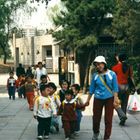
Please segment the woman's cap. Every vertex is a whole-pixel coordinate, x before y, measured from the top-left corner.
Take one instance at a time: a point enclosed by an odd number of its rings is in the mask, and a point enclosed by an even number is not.
[[[103,63],[107,64],[107,63],[104,56],[97,56],[94,61],[93,63],[95,64],[96,63]]]

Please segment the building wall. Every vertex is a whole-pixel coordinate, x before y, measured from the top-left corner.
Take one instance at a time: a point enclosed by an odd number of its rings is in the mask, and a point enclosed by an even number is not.
[[[51,72],[58,72],[58,64],[59,50],[59,46],[55,44],[54,37],[53,39],[52,35],[46,35],[42,36],[28,37],[16,39],[15,42],[14,47],[15,45],[15,50],[18,48],[19,50],[19,62],[17,63],[22,63],[22,64],[27,66],[30,65],[34,65],[41,61],[45,60],[52,61],[52,67]],[[52,57],[50,58],[49,59],[46,55],[46,48],[48,48],[48,47],[52,48]],[[15,59],[18,54],[16,54],[16,51],[15,52]]]

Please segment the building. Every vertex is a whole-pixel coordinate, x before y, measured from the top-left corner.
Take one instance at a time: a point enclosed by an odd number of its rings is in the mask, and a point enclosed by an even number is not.
[[[46,65],[46,67],[50,73],[56,73],[58,72],[58,68],[59,52],[59,47],[54,40],[53,36],[49,34],[48,35],[27,37],[19,38],[16,39],[14,34],[13,39],[13,46],[15,51],[14,57],[15,67],[17,67],[19,63],[21,63],[25,66],[28,66],[35,65],[40,61],[45,61]]]

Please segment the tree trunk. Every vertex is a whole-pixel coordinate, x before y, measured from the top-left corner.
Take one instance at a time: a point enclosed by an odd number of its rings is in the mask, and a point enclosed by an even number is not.
[[[6,64],[7,62],[7,53],[5,51],[4,54],[3,63]]]
[[[3,52],[4,58],[3,57],[3,62],[5,65],[7,61],[7,57],[6,48],[3,44],[1,47]]]
[[[90,66],[91,62],[92,50],[89,54],[89,55],[87,63],[85,77],[84,82],[83,93],[86,94],[88,84],[89,74]]]

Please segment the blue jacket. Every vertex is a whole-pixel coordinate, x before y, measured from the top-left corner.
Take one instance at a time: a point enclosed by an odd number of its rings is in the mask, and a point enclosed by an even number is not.
[[[118,92],[118,86],[116,74],[113,71],[109,70],[105,73],[106,74],[100,75],[104,80],[110,89],[111,89],[112,93],[110,93],[110,92],[102,82],[100,79],[99,75],[98,74],[98,73],[93,74],[93,76],[90,87],[90,95],[93,95],[94,93],[94,97],[98,99],[106,99],[110,98],[114,96],[113,94],[117,92]]]

